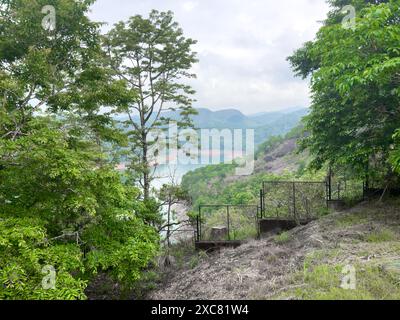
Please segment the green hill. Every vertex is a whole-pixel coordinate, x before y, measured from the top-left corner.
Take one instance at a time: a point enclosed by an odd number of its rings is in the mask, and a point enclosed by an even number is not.
[[[195,208],[200,204],[231,204],[235,205],[244,204],[259,204],[259,189],[263,181],[279,179],[292,179],[306,176],[304,170],[309,160],[308,153],[297,154],[297,141],[301,135],[301,128],[297,127],[284,136],[272,137],[260,145],[256,154],[255,169],[253,174],[249,176],[234,176],[235,164],[230,165],[224,164],[207,166],[188,173],[182,178],[182,187],[186,189],[193,200],[193,208]]]

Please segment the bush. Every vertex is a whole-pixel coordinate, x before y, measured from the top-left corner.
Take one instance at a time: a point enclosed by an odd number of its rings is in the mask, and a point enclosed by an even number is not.
[[[9,218],[0,220],[0,299],[34,300],[41,299],[73,300],[85,298],[84,289],[86,288],[87,282],[79,278],[78,274],[84,271],[83,260],[83,255],[78,245],[74,244],[51,244],[47,238],[46,230],[37,221],[30,219]],[[46,279],[50,279],[52,267],[54,270],[54,288],[52,285],[46,286]]]
[[[77,138],[57,121],[48,118],[38,119],[32,120],[30,129],[24,136],[15,141],[0,141],[0,160],[12,154],[13,160],[19,166],[7,165],[0,170],[0,270],[2,284],[0,294],[5,299],[85,299],[84,291],[87,282],[100,271],[105,271],[111,275],[125,287],[132,287],[158,252],[159,237],[154,228],[144,222],[150,216],[156,213],[145,211],[146,204],[139,200],[140,192],[135,188],[124,183],[123,177],[103,160],[105,157],[94,144],[82,138]],[[54,266],[56,273],[56,290],[41,290],[42,268],[47,265]]]

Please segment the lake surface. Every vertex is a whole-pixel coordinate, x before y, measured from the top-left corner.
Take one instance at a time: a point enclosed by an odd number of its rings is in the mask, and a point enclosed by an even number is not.
[[[162,184],[171,184],[172,180],[176,184],[180,184],[184,175],[189,172],[195,170],[199,168],[204,167],[204,165],[160,165],[157,169],[155,174],[156,178],[153,182],[152,186],[157,189],[161,188]]]

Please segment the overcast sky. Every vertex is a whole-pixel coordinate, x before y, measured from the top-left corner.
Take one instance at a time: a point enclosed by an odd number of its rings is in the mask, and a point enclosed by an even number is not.
[[[309,95],[308,82],[294,77],[286,58],[306,41],[313,39],[329,9],[324,0],[187,0],[98,0],[92,8],[91,17],[97,21],[108,22],[108,28],[120,20],[126,20],[131,16],[137,14],[148,15],[152,8],[160,11],[173,10],[177,21],[182,27],[186,36],[199,41],[195,48],[200,62],[193,68],[198,78],[190,82],[197,92],[195,107],[204,107],[216,110],[235,108],[246,114],[279,110],[296,107],[305,107],[309,105]]]

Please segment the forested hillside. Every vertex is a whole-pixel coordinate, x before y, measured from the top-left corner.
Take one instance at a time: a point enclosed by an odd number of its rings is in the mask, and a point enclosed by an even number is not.
[[[298,143],[302,136],[302,126],[298,126],[284,136],[273,136],[259,146],[256,154],[255,169],[253,174],[249,176],[235,176],[235,164],[226,164],[207,166],[188,173],[183,177],[181,185],[188,193],[192,197],[194,210],[201,204],[222,204],[243,205],[248,204],[259,205],[259,192],[263,181],[278,180],[325,179],[325,171],[315,172],[312,173],[304,171],[311,160],[307,152],[299,152]]]
[[[396,0],[380,1],[330,1],[331,10],[314,40],[306,43],[288,59],[295,73],[304,79],[311,78],[312,103],[309,115],[304,118],[302,128],[282,137],[275,137],[261,145],[257,153],[256,173],[248,177],[234,177],[234,165],[203,168],[185,175],[182,184],[193,198],[194,208],[206,204],[257,204],[260,185],[265,180],[309,180],[319,181],[341,175],[347,181],[362,183],[363,197],[350,192],[347,204],[342,194],[340,208],[333,208],[319,215],[316,221],[275,235],[266,234],[266,239],[251,241],[236,249],[221,250],[218,255],[194,254],[189,263],[183,264],[162,289],[155,292],[153,297],[164,299],[325,299],[399,299],[399,249],[398,242],[400,238],[398,190],[399,177],[400,79],[400,2]],[[229,207],[207,211],[202,227],[211,221],[217,225],[229,225]],[[344,4],[357,11],[357,17],[351,20],[343,8]],[[190,285],[192,289],[189,293],[181,290]],[[220,220],[211,219],[213,212]],[[350,186],[345,182],[345,190]]]
[[[400,299],[399,275],[400,203],[400,0],[328,0],[330,10],[313,40],[305,43],[286,59],[295,75],[310,82],[310,108],[273,112],[261,112],[249,117],[234,109],[214,112],[195,108],[196,93],[191,84],[195,80],[198,60],[197,41],[187,36],[176,20],[173,12],[152,10],[146,15],[135,14],[106,28],[89,16],[94,0],[0,0],[0,300],[64,300],[164,298],[173,299]],[[207,166],[186,174],[180,185],[171,172],[170,181],[157,188],[160,149],[154,149],[169,122],[177,120],[178,131],[189,129],[255,129],[255,170],[248,176],[235,176],[236,163]],[[277,206],[275,221],[291,224],[285,232],[269,231],[261,235],[261,221],[272,221],[272,215],[265,216],[265,190],[259,191],[266,180],[273,182],[287,180],[285,188],[269,188],[270,206]],[[216,255],[204,251],[194,252],[195,245],[201,244],[202,226],[210,222],[207,233],[216,237],[206,242],[243,247],[219,251]],[[162,146],[169,149],[168,156],[182,151],[189,157],[194,156],[186,148],[192,137],[175,133]],[[345,288],[340,284],[343,271],[357,269],[358,287]],[[307,188],[296,198],[296,184],[307,180],[318,189],[317,197],[307,197]],[[265,82],[248,86],[254,94],[272,86]],[[206,212],[205,217],[198,213],[199,205],[225,205]],[[229,206],[252,205],[252,213],[230,210]],[[305,208],[306,220],[296,214],[300,205]],[[262,78],[266,69],[257,67],[256,78]],[[243,42],[259,41],[243,34]],[[268,76],[287,86],[276,74]],[[357,15],[348,17],[344,6]],[[233,49],[221,47],[231,57]],[[314,210],[313,203],[318,201],[323,204]],[[257,34],[268,34],[268,30],[257,30]],[[236,94],[234,83],[228,94]],[[124,171],[116,170],[123,161]],[[194,10],[185,4],[182,10]],[[274,43],[274,50],[283,45]],[[153,132],[161,134],[154,140]]]
[[[0,0],[0,7],[0,210],[0,299],[59,299],[63,300],[88,298],[86,288],[101,279],[111,280],[118,289],[115,298],[127,297],[160,252],[160,235],[166,224],[162,211],[166,196],[154,194],[150,187],[152,179],[147,128],[157,128],[163,122],[156,117],[153,124],[147,123],[153,113],[160,114],[164,103],[174,103],[174,109],[182,112],[182,126],[190,123],[192,89],[175,81],[183,76],[191,77],[187,71],[196,61],[195,55],[191,50],[194,40],[183,37],[183,32],[173,20],[173,13],[152,11],[148,17],[135,16],[114,26],[108,34],[101,34],[100,23],[89,20],[88,13],[94,1],[51,0],[26,1]],[[127,132],[115,124],[114,116],[131,114],[134,110],[141,115],[141,121],[129,121],[134,130]],[[128,150],[129,169],[122,174],[115,169],[122,151]],[[126,62],[135,55],[136,69],[126,69]],[[151,94],[144,93],[148,88],[143,75],[151,78]],[[150,109],[147,101],[152,101]]]

